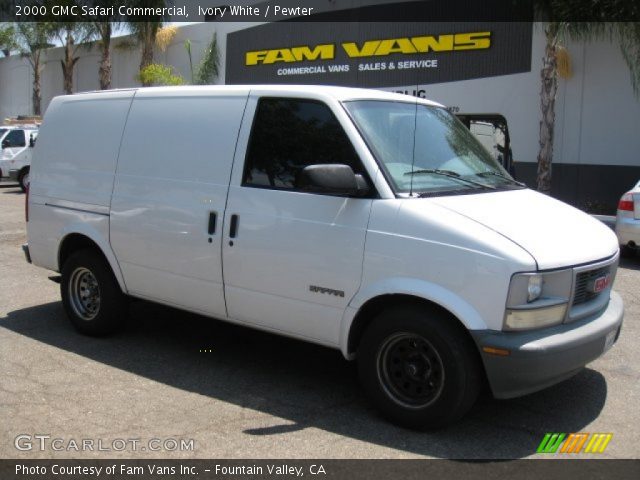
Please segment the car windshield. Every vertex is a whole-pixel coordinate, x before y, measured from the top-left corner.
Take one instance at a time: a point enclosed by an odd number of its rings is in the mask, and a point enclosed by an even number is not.
[[[421,195],[433,195],[470,190],[486,190],[522,188],[478,141],[458,119],[444,108],[415,103],[373,100],[345,101],[345,106],[359,129],[372,152],[385,171],[397,193],[413,193]]]

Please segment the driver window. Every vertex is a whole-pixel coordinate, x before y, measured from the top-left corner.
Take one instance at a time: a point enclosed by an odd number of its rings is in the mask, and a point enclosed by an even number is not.
[[[246,158],[243,185],[275,189],[295,190],[296,177],[307,165],[322,164],[345,164],[350,166],[356,174],[365,172],[352,145],[342,127],[327,105],[318,101],[303,99],[279,98],[261,98],[258,104],[254,120]]]

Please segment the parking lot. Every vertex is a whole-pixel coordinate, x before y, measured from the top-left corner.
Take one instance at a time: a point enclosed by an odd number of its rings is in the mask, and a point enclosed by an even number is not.
[[[358,385],[355,364],[344,361],[337,351],[230,325],[140,301],[132,302],[130,322],[124,332],[102,340],[77,335],[66,318],[59,300],[58,285],[48,279],[51,273],[26,263],[19,246],[26,241],[24,218],[24,196],[18,187],[0,185],[0,418],[0,454],[2,458],[145,458],[149,457],[258,458],[513,458],[536,457],[535,450],[546,432],[606,432],[614,435],[602,458],[640,458],[640,405],[640,293],[640,258],[623,260],[614,286],[625,299],[626,313],[621,338],[611,351],[570,380],[542,392],[509,401],[498,401],[485,394],[464,420],[445,430],[426,433],[407,431],[384,422],[366,402]],[[72,446],[85,440],[102,441],[104,447],[115,447],[114,439],[140,440],[141,448],[78,451]],[[37,441],[21,442],[22,451],[14,445],[19,435],[46,435],[63,440],[54,449]],[[193,440],[193,448],[175,449],[166,439]],[[149,439],[159,439],[160,449],[145,448]]]

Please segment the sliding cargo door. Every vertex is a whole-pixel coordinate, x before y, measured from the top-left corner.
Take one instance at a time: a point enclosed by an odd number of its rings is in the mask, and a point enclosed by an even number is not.
[[[111,206],[111,242],[121,267],[127,289],[132,295],[219,317],[226,317],[221,267],[221,228],[237,136],[247,98],[247,92],[225,90],[223,95],[213,90],[184,90],[177,97],[175,90],[138,90],[132,104],[121,146]]]

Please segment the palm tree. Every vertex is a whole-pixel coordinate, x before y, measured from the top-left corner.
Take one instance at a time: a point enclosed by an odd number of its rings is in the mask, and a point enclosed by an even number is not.
[[[51,47],[49,41],[55,33],[55,25],[48,22],[19,22],[15,24],[16,42],[20,51],[22,56],[27,58],[33,70],[33,90],[32,94],[33,112],[36,115],[41,115],[41,76],[44,65],[42,63],[42,52],[47,48]]]
[[[538,12],[547,20],[544,29],[546,44],[541,73],[540,101],[542,117],[540,123],[539,152],[537,159],[537,190],[548,194],[551,190],[551,174],[555,121],[555,102],[558,85],[558,54],[561,42],[568,40],[584,41],[605,38],[610,38],[618,42],[631,74],[631,82],[636,96],[640,91],[640,27],[637,0],[595,0],[588,2],[580,0],[536,0]],[[584,22],[575,21],[575,18],[607,20],[599,22],[594,21]]]
[[[82,45],[94,34],[90,23],[71,22],[67,23],[57,23],[56,36],[63,45],[64,51],[64,57],[61,61],[61,65],[63,73],[63,87],[66,94],[73,94],[73,74],[75,66],[79,59],[77,55],[78,50],[85,45]]]
[[[148,16],[145,21],[136,21],[137,17],[132,18],[128,22],[129,29],[136,39],[142,49],[139,72],[153,63],[154,47],[158,30],[162,27],[164,20],[163,16]],[[167,2],[164,0],[130,0],[130,4],[135,7],[151,7],[158,8],[165,7]]]
[[[110,21],[94,21],[92,24],[92,28],[98,38],[101,52],[101,57],[99,65],[99,74],[100,90],[111,89],[112,74],[111,53],[111,39],[114,30],[118,28],[119,23]]]

